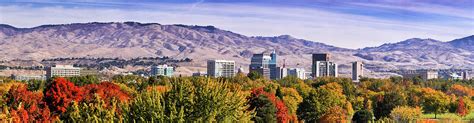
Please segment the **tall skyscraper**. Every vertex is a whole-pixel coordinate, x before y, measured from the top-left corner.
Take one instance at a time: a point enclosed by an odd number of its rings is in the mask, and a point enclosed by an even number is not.
[[[80,76],[80,73],[81,69],[77,67],[73,67],[72,65],[54,65],[50,67],[47,67],[46,70],[46,76],[47,78],[58,77],[67,77]]]
[[[235,74],[235,61],[223,60],[208,60],[207,65],[207,72],[208,76],[213,77],[233,77]]]
[[[468,71],[465,71],[461,73],[462,79],[465,80],[469,80],[470,79]]]
[[[165,64],[166,65],[155,65],[151,67],[151,75],[154,76],[166,76],[170,77],[172,76],[174,72],[174,68],[171,66],[169,66]]]
[[[330,76],[337,77],[338,75],[337,64],[334,63],[330,61],[330,55],[328,54],[312,54],[312,75],[315,79],[317,77]]]
[[[270,54],[271,60],[269,62],[270,75],[270,79],[277,80],[275,79],[279,79],[278,77],[280,73],[277,67],[277,56],[275,50],[272,50],[274,51]]]
[[[265,78],[271,79],[270,78],[270,61],[272,60],[271,56],[266,55],[262,53],[263,54],[253,54],[252,58],[251,59],[251,64],[249,66],[249,72],[256,72],[260,74]]]
[[[352,65],[352,79],[354,82],[358,82],[361,76],[363,76],[363,66],[362,62],[355,61],[357,62],[353,62]]]

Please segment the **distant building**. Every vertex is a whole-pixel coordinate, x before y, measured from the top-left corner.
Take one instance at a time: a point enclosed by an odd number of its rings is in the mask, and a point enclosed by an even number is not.
[[[314,64],[315,61],[330,61],[330,54],[324,53],[321,53],[317,54],[312,54],[312,58]]]
[[[469,75],[468,71],[465,71],[461,73],[462,78],[463,80],[467,80],[471,79]]]
[[[287,76],[294,76],[298,78],[303,79],[303,80],[307,78],[306,77],[305,73],[306,73],[304,69],[305,68],[287,68]]]
[[[18,81],[22,81],[35,80],[46,80],[46,76],[44,75],[16,75],[12,74],[11,77],[13,79]]]
[[[251,64],[249,66],[249,72],[256,72],[260,74],[265,78],[270,79],[270,69],[269,65],[271,60],[272,60],[271,56],[266,55],[262,53],[263,54],[253,54],[252,58],[251,59]]]
[[[328,54],[312,54],[312,75],[314,78],[317,77],[331,76],[336,77],[338,76],[338,73],[337,64],[334,63],[330,61],[330,55]]]
[[[416,77],[418,77],[426,81],[426,80],[433,79],[437,79],[438,77],[438,71],[434,70],[410,70],[406,71],[402,71],[401,76],[402,74],[403,78],[411,78],[409,79]]]
[[[270,75],[270,79],[274,80],[279,79],[279,75],[278,75],[280,71],[281,70],[277,69],[278,65],[277,67],[277,57],[276,52],[274,49],[273,51],[270,55],[271,58],[269,62]]]
[[[361,77],[362,75],[363,77],[363,66],[362,62],[356,62],[358,61],[352,63],[352,79],[354,82],[358,82]]]
[[[80,71],[80,76],[94,75],[98,75],[99,73],[100,72],[96,69],[90,69],[82,68]]]
[[[236,71],[235,70],[235,61],[223,60],[208,60],[207,63],[207,73],[209,77],[231,77],[235,76]]]
[[[199,76],[207,76],[207,74],[206,73],[198,72],[200,71],[193,73],[192,72],[192,76],[196,77]]]
[[[47,78],[58,77],[67,77],[80,76],[80,73],[81,69],[77,67],[75,67],[71,65],[52,65],[54,66],[46,67],[46,76]]]
[[[283,67],[277,67],[277,70],[278,72],[276,76],[277,76],[277,79],[281,79],[287,76],[288,75],[287,71],[288,73],[288,69]]]
[[[150,75],[153,76],[166,76],[170,77],[173,76],[174,72],[174,68],[171,66],[169,66],[165,64],[166,65],[155,65],[151,67]]]

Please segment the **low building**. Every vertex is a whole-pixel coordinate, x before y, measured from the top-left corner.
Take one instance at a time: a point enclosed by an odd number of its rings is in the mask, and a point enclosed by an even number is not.
[[[191,76],[195,77],[200,76],[204,76],[204,77],[208,75],[205,73],[200,72],[196,72],[191,74],[193,75]]]
[[[225,60],[208,60],[207,63],[207,75],[210,77],[234,77],[236,72],[235,69],[235,61]]]
[[[35,80],[46,80],[46,76],[44,75],[16,75],[12,74],[11,77],[13,79],[18,81],[22,81]]]
[[[77,67],[75,67],[71,65],[52,65],[54,66],[46,67],[46,76],[47,78],[58,77],[67,77],[80,76],[80,73],[81,69]]]
[[[306,79],[306,77],[305,73],[306,73],[304,69],[305,68],[287,68],[287,76],[294,76],[300,79],[304,79],[302,80]]]
[[[171,66],[169,66],[165,64],[166,65],[155,65],[151,67],[150,75],[153,76],[166,76],[170,77],[173,76],[174,70],[175,69]]]
[[[407,71],[401,71],[401,73],[400,73],[403,77],[404,78],[411,78],[409,79],[416,77],[418,77],[426,81],[426,80],[433,79],[437,79],[438,77],[438,71],[434,70],[409,70]]]
[[[99,73],[100,72],[96,69],[92,69],[82,68],[80,72],[81,77],[82,76],[93,75],[98,75]]]

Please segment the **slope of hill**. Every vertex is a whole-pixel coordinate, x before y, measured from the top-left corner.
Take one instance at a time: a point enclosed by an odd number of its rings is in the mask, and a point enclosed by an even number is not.
[[[454,46],[460,48],[471,51],[472,52],[474,52],[474,35],[469,36],[464,38],[458,39],[448,42],[449,43]]]
[[[194,63],[188,67],[204,67],[207,59],[228,59],[237,61],[238,65],[246,68],[249,63],[249,59],[253,53],[268,52],[274,49],[278,50],[280,65],[286,58],[286,65],[296,67],[305,67],[309,70],[311,59],[310,54],[325,52],[333,54],[333,60],[340,64],[340,70],[347,73],[350,66],[349,62],[356,61],[363,61],[370,70],[385,70],[403,68],[435,67],[440,68],[474,68],[474,60],[472,51],[465,50],[456,48],[452,44],[429,39],[410,39],[402,42],[357,50],[336,47],[316,42],[299,39],[286,35],[271,37],[250,37],[209,26],[165,25],[154,23],[139,23],[135,22],[115,23],[81,23],[58,25],[45,25],[32,28],[17,28],[7,25],[0,25],[0,55],[0,60],[24,59],[39,60],[47,58],[68,57],[110,57],[131,58],[147,56],[167,56],[175,58],[192,58]]]

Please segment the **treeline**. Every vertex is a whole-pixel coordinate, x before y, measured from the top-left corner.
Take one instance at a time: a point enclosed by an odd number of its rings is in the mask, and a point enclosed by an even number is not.
[[[472,115],[474,103],[474,90],[472,81],[432,80],[416,83],[409,79],[394,77],[387,79],[377,79],[365,78],[359,83],[354,83],[348,78],[335,78],[331,77],[306,80],[290,77],[275,81],[271,81],[254,74],[245,75],[239,74],[232,78],[178,77],[180,78],[171,78],[160,76],[147,78],[131,75],[113,77],[111,82],[99,82],[96,76],[91,76],[64,78],[56,78],[51,80],[21,83],[11,80],[3,79],[0,88],[2,110],[0,116],[3,121],[16,122],[49,122],[53,121],[74,122],[141,122],[145,121],[166,122],[276,122],[282,123],[303,121],[308,122],[347,122],[351,121],[362,122],[396,122],[427,121],[426,115],[430,114],[439,115],[449,113],[454,114],[453,118],[440,120],[471,120],[468,115]]]

